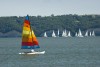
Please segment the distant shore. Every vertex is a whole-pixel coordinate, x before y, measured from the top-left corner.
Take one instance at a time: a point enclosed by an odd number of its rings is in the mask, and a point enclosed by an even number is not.
[[[96,36],[100,36],[100,15],[93,15],[95,14],[91,15],[93,14],[89,15],[81,15],[73,14],[75,15],[70,14],[66,15],[58,15],[56,16],[52,14],[51,16],[29,16],[30,20],[31,26],[34,32],[37,37],[42,37],[44,34],[44,32],[48,32],[47,33],[50,38],[53,30],[54,30],[57,35],[58,28],[60,32],[60,36],[62,33],[62,31],[66,29],[66,31],[70,31],[72,35],[73,37],[77,31],[78,32],[79,29],[81,29],[83,36],[87,30],[90,32],[94,31],[96,35]],[[8,17],[0,17],[0,37],[21,37],[22,33],[23,24],[25,17],[26,16],[21,17],[23,16],[16,17],[18,16],[8,16],[10,17],[6,16]]]

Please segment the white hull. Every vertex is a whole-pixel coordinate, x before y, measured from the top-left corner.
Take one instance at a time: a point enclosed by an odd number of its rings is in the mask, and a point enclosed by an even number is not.
[[[25,54],[29,55],[36,54],[45,54],[45,51],[41,51],[43,52],[23,52],[18,54]]]

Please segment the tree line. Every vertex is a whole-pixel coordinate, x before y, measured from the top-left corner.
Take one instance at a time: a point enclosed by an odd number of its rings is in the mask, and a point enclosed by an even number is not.
[[[82,31],[85,31],[89,29],[95,29],[100,28],[100,15],[75,15],[77,14],[71,15],[73,14],[65,15],[60,15],[54,16],[53,14],[50,16],[29,16],[30,18],[31,26],[34,31],[36,35],[36,36],[40,36],[46,31],[51,32],[49,31],[53,30],[57,31],[59,29],[61,31],[65,29],[68,30],[70,30],[72,33],[73,35],[77,30],[78,32],[79,27]],[[22,17],[18,16],[20,17],[14,16],[10,16],[8,17],[0,17],[0,33],[3,33],[4,34],[14,30],[15,31],[19,32],[20,33],[22,32],[22,28],[25,17],[25,16]],[[98,35],[100,35],[100,32],[97,32]]]

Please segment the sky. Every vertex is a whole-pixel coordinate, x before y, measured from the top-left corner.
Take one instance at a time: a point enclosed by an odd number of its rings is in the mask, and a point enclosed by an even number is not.
[[[72,14],[84,15],[85,14],[100,14],[100,0],[0,0],[0,16],[26,16],[27,14],[31,16],[39,16],[37,15],[46,16],[50,16],[52,14],[57,15]]]

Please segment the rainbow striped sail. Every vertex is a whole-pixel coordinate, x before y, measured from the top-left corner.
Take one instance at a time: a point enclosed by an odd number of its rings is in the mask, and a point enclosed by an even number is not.
[[[30,21],[29,20],[29,16],[27,15],[24,21],[23,29],[22,36],[22,47],[20,48],[25,49],[32,49],[39,48],[38,40],[37,39],[32,29],[31,28]]]

